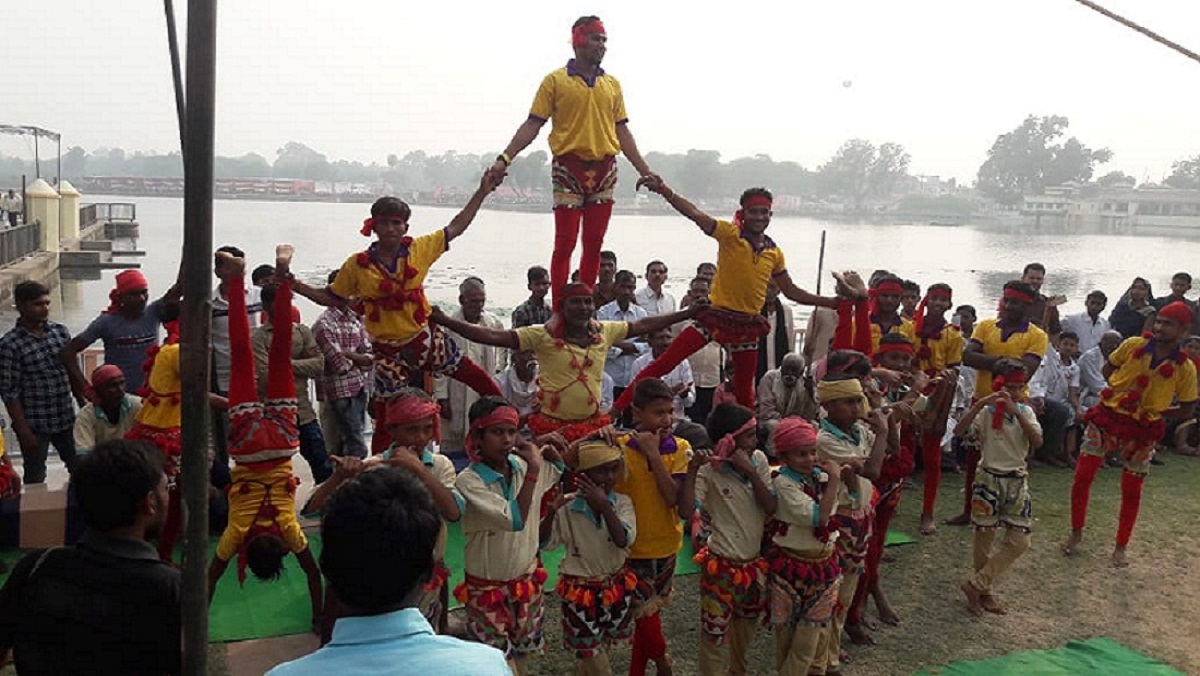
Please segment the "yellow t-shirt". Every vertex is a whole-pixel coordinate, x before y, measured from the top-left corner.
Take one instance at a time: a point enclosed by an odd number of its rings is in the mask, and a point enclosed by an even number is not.
[[[553,156],[573,154],[585,160],[594,161],[619,154],[621,150],[615,126],[627,120],[621,87],[617,79],[600,71],[591,87],[581,75],[571,75],[569,66],[553,71],[544,78],[534,98],[530,112],[531,116],[553,122],[549,142]]]
[[[388,309],[386,300],[393,297],[380,289],[385,281],[410,292],[422,289],[423,282],[432,264],[448,249],[445,229],[440,229],[413,239],[409,247],[407,256],[397,258],[395,272],[389,272],[383,265],[373,261],[367,262],[369,250],[352,255],[346,260],[329,288],[333,293],[342,298],[360,297],[365,306],[364,324],[368,334],[375,339],[390,340],[403,343],[411,339],[425,326],[425,322],[418,323],[414,317],[417,301],[404,301],[401,309]],[[405,266],[412,266],[417,273],[401,285]],[[422,294],[420,304],[427,317],[432,308]]]
[[[1165,362],[1171,364],[1172,377],[1166,378],[1162,376],[1163,363],[1151,372],[1151,361],[1153,356],[1148,349],[1141,357],[1134,356],[1134,352],[1145,345],[1149,339],[1135,337],[1125,340],[1109,357],[1109,361],[1116,369],[1108,381],[1113,392],[1101,403],[1117,412],[1147,422],[1160,420],[1162,412],[1176,402],[1184,404],[1196,401],[1198,397],[1196,368],[1190,359],[1184,359],[1182,364],[1170,359]],[[1142,394],[1133,410],[1122,406],[1122,402],[1131,390],[1141,390]],[[1137,385],[1138,377],[1148,376],[1148,384],[1144,387]]]
[[[668,506],[659,491],[654,475],[644,454],[629,446],[635,435],[627,434],[621,436],[618,441],[624,452],[626,475],[615,487],[614,491],[627,495],[631,500],[635,511],[637,537],[630,548],[629,559],[657,559],[677,554],[682,544],[682,524],[675,506]],[[674,452],[662,454],[662,460],[667,472],[680,480],[686,474],[691,454],[691,448],[687,441],[679,437],[674,437],[676,448]]]
[[[136,418],[137,423],[150,427],[162,429],[178,428],[181,424],[181,380],[179,368],[180,344],[161,345],[145,384],[150,390],[149,396],[144,399]]]
[[[770,238],[766,238],[764,249],[758,251],[743,237],[740,229],[731,222],[718,220],[711,236],[718,241],[718,254],[717,273],[712,285],[710,300],[714,306],[747,314],[759,314],[765,301],[767,286],[773,276],[787,270],[783,252]]]
[[[927,372],[938,372],[961,363],[965,344],[960,328],[948,324],[942,329],[940,337],[930,340],[926,343],[930,350],[930,356],[919,360],[918,368]],[[915,346],[919,354],[921,345],[919,340],[915,340]]]
[[[889,328],[888,334],[898,333],[906,337],[916,345],[914,325],[911,320],[901,317],[900,323]],[[872,321],[870,324],[872,341],[872,353],[878,352],[883,334],[882,329],[878,323]]]
[[[535,350],[539,366],[537,399],[541,414],[561,420],[574,421],[584,420],[596,414],[599,410],[605,361],[609,348],[627,337],[629,325],[625,322],[599,322],[601,329],[592,345],[586,348],[555,338],[540,325],[524,327],[517,329],[520,350]]]
[[[976,327],[971,337],[971,341],[982,345],[984,355],[1011,358],[1019,361],[1028,354],[1040,358],[1044,357],[1048,346],[1048,335],[1040,328],[1032,324],[1028,324],[1027,330],[1011,334],[1005,341],[1002,337],[1002,330],[995,318],[982,320]],[[982,398],[992,393],[992,373],[988,370],[979,369],[976,376],[975,397]]]
[[[217,545],[216,556],[223,561],[229,561],[235,556],[245,540],[247,533],[253,525],[269,526],[273,520],[281,531],[283,540],[294,554],[303,551],[308,547],[308,542],[296,516],[294,495],[287,487],[293,479],[291,459],[264,471],[256,471],[236,464],[231,471],[232,483],[228,492],[229,502],[228,524]],[[265,517],[261,515],[264,497],[269,489],[269,503],[278,510],[274,517]]]

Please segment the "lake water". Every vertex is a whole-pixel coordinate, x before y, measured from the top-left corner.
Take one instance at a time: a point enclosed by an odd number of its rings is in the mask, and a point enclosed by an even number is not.
[[[827,231],[826,269],[887,269],[923,284],[947,281],[955,290],[955,304],[972,303],[986,316],[1005,280],[1018,277],[1025,263],[1039,260],[1049,269],[1044,291],[1069,296],[1063,313],[1082,312],[1085,294],[1095,288],[1107,292],[1111,306],[1136,275],[1148,277],[1159,295],[1166,294],[1170,277],[1178,269],[1200,274],[1200,232],[1134,233],[1066,232],[1061,229],[969,223],[956,227],[833,222],[801,217],[775,217],[768,232],[786,252],[790,274],[800,287],[815,290],[821,232]],[[215,206],[214,245],[233,244],[247,251],[249,268],[272,261],[275,243],[290,242],[298,248],[294,265],[297,274],[315,282],[369,242],[358,232],[369,205],[297,202],[216,201]],[[430,300],[453,306],[457,304],[457,283],[466,276],[477,275],[487,282],[489,310],[505,316],[526,297],[525,271],[531,264],[548,265],[552,248],[553,223],[551,214],[484,210],[429,274],[426,284]],[[682,216],[614,216],[605,243],[617,253],[621,267],[642,273],[650,259],[662,259],[670,269],[669,291],[681,298],[698,263],[715,260],[716,244]],[[138,259],[151,284],[152,297],[162,292],[176,276],[181,253],[183,201],[179,198],[135,198],[141,235],[135,245],[148,254]],[[55,294],[54,317],[76,333],[106,306],[115,270],[103,271],[98,281],[64,280]],[[454,209],[418,206],[411,220],[411,234],[421,234],[448,224]],[[309,301],[298,299],[305,322],[312,322],[319,312]],[[128,201],[132,198],[88,195],[83,202]],[[822,291],[832,292],[827,272]],[[5,321],[14,314],[6,308]]]

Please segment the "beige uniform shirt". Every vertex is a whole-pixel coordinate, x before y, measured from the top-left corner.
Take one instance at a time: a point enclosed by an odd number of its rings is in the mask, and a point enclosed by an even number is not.
[[[712,533],[708,541],[708,547],[714,553],[722,557],[740,562],[751,561],[759,555],[766,518],[766,514],[756,501],[753,487],[749,480],[734,470],[726,462],[715,468],[710,464],[703,465],[697,473],[696,486],[696,500],[705,507],[711,519]],[[771,487],[770,468],[764,451],[756,450],[751,454],[751,461],[757,474],[767,486]]]
[[[824,558],[832,553],[839,532],[831,529],[828,542],[823,542],[816,537],[814,530],[820,521],[819,504],[804,489],[803,479],[785,466],[773,480],[773,485],[777,500],[777,508],[775,518],[785,525],[773,538],[774,543],[792,553],[809,558]]]
[[[855,458],[865,460],[869,457],[875,441],[875,434],[863,421],[855,421],[854,426],[854,434],[847,434],[827,421],[822,420],[818,434],[817,447],[818,457],[823,460],[828,459],[841,462]],[[855,482],[838,484],[838,508],[854,511],[868,507],[873,493],[872,483],[864,477],[858,476]]]
[[[512,471],[511,482],[483,463],[475,462],[459,475],[456,484],[465,506],[461,522],[466,539],[464,566],[466,574],[492,581],[510,580],[534,572],[539,544],[539,529],[542,497],[558,480],[562,473],[561,466],[543,461],[526,519],[522,520],[516,499],[525,482],[526,462],[514,454],[507,457]]]
[[[980,441],[981,457],[978,467],[998,474],[1017,473],[1023,475],[1027,473],[1026,459],[1030,450],[1030,443],[1018,420],[1013,416],[1007,414],[1000,430],[993,429],[994,405],[990,404],[983,408],[972,423],[972,430]],[[1032,408],[1024,404],[1018,404],[1018,414],[1030,422],[1034,428],[1040,432],[1041,427]]]
[[[559,573],[584,578],[597,578],[610,576],[624,567],[629,548],[636,536],[636,521],[632,501],[624,494],[610,493],[609,500],[626,533],[627,540],[625,547],[617,547],[612,541],[606,522],[602,516],[594,514],[583,498],[579,497],[559,509],[555,516],[550,540],[546,547],[547,551],[564,545],[567,551],[559,566]]]

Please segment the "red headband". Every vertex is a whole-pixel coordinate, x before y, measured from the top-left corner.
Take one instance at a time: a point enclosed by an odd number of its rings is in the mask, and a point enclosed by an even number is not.
[[[362,228],[360,229],[360,233],[364,236],[370,237],[373,233],[375,221],[373,217],[364,220]]]
[[[940,288],[931,289],[926,293],[926,298],[941,298],[952,302],[952,290]]]
[[[428,418],[432,418],[434,422],[434,440],[440,441],[441,424],[440,407],[435,401],[428,400],[413,396],[399,396],[388,402],[385,412],[385,425],[397,424],[401,425],[416,422]]]
[[[588,285],[580,283],[570,283],[562,287],[558,301],[559,307],[568,299],[576,297],[594,297],[594,290]]]
[[[144,275],[139,270],[126,270],[116,275],[115,286],[109,293],[110,304],[106,311],[108,313],[115,313],[120,309],[119,300],[120,296],[127,293],[141,291],[148,289],[148,284]]]
[[[914,315],[914,327],[917,338],[922,341],[923,351],[927,351],[928,347],[925,344],[924,327],[926,319],[925,309],[929,300],[933,298],[940,298],[952,303],[952,290],[938,287],[929,289],[916,308]],[[928,355],[922,355],[925,359]]]
[[[748,198],[742,206],[743,209],[758,206],[770,208],[773,204],[772,200],[764,195],[759,195],[755,194]]]
[[[574,27],[572,31],[572,47],[581,47],[587,44],[590,34],[595,33],[606,34],[603,23],[598,19],[578,25]]]
[[[470,423],[470,428],[465,441],[465,448],[469,458],[473,461],[478,461],[477,445],[474,432],[486,429],[499,424],[510,424],[518,427],[520,420],[519,413],[516,408],[506,404],[495,409],[490,413],[475,420]]]
[[[1179,301],[1174,301],[1159,310],[1157,316],[1160,318],[1169,320],[1185,326],[1190,326],[1193,321],[1194,313],[1187,305]]]
[[[875,288],[876,294],[882,294],[886,293],[899,295],[903,293],[903,288],[900,282],[893,280],[887,280],[878,284]]]
[[[733,431],[723,436],[716,442],[711,461],[711,464],[716,467],[733,453],[736,448],[736,437],[756,429],[757,425],[757,420],[752,416],[745,424]]]
[[[1029,294],[1021,290],[1013,288],[1005,288],[1003,292],[1003,298],[1014,300],[1031,304],[1035,302],[1035,298]]]
[[[879,347],[875,352],[876,355],[892,352],[899,352],[909,354],[915,354],[915,349],[911,342],[906,341],[904,342],[894,342],[881,343]]]

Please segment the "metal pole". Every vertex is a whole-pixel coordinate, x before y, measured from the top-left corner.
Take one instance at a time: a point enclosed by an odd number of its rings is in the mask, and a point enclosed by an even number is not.
[[[170,55],[177,115],[181,146],[181,152],[186,158],[185,129],[185,102],[174,8],[172,0],[164,0],[164,8],[166,19],[169,51]]]
[[[57,185],[61,185],[62,158],[61,147],[61,135],[59,135],[56,140],[56,150],[57,154],[56,165],[56,177]]]
[[[38,130],[34,129],[35,145],[35,178],[41,178],[40,173],[39,137]]]
[[[182,474],[186,524],[182,595],[184,674],[195,676],[205,675],[208,641],[207,565],[209,463],[207,457],[209,422],[208,392],[210,352],[210,304],[211,287],[216,31],[216,0],[190,0],[188,8],[187,58],[185,143],[184,233],[180,272],[183,294],[181,311],[182,447]]]
[[[826,232],[824,229],[821,234],[820,248],[819,253],[818,268],[815,293],[819,295],[821,293],[823,273],[823,268],[826,244]]]

